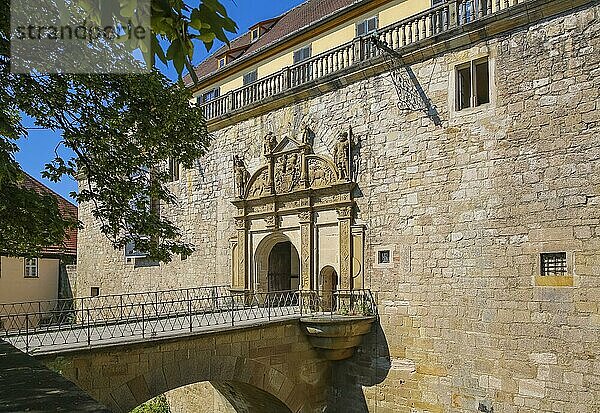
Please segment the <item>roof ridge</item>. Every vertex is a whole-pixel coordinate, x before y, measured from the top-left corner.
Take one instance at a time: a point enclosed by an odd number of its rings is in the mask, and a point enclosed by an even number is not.
[[[25,171],[21,169],[22,172],[28,177],[37,183],[42,186],[47,190],[53,195],[61,199],[69,204],[74,208],[78,208],[79,207],[52,189],[48,187],[48,186],[31,175]]]
[[[278,45],[288,42],[311,27],[320,25],[350,9],[369,2],[371,0],[306,0],[276,17],[278,20],[269,31],[255,41],[250,42],[248,38],[250,32],[245,32],[230,42],[237,42],[248,47],[240,56],[226,65],[224,69],[226,78],[240,73],[234,69],[237,65],[247,61]],[[200,82],[206,86],[210,79],[221,71],[216,61],[211,59],[219,54],[225,53],[222,46],[194,67],[194,71],[198,77]],[[184,78],[186,85],[192,88],[196,86],[190,79],[192,75],[188,73]]]

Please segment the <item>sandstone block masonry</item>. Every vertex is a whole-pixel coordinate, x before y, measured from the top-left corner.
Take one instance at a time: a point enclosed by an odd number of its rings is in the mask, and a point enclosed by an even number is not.
[[[381,324],[354,358],[334,366],[328,406],[331,411],[346,412],[565,412],[592,413],[600,411],[600,165],[600,7],[594,4],[446,53],[411,67],[439,114],[442,126],[437,126],[421,112],[403,110],[401,90],[399,96],[389,73],[373,76],[318,97],[302,101],[216,131],[211,152],[172,186],[180,201],[171,215],[199,249],[189,259],[155,267],[126,266],[122,253],[113,251],[103,240],[85,205],[79,209],[86,226],[79,238],[78,293],[89,294],[89,287],[98,285],[106,293],[230,282],[231,264],[230,238],[235,235],[235,209],[229,200],[234,197],[233,155],[242,154],[251,172],[257,168],[261,154],[261,137],[272,131],[278,136],[299,134],[304,122],[315,132],[315,152],[331,155],[338,131],[351,125],[360,143],[356,221],[366,224],[365,283],[378,294]],[[455,111],[456,66],[483,58],[490,63],[491,102],[474,108]],[[569,285],[539,286],[541,253],[566,252]],[[391,264],[378,266],[375,253],[382,249],[393,251]]]

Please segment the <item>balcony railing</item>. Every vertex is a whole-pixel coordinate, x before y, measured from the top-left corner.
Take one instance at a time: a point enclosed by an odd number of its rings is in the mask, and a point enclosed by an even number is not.
[[[376,33],[356,38],[352,41],[292,66],[284,68],[280,71],[201,105],[206,120],[214,119],[249,105],[280,94],[284,92],[315,80],[323,78],[379,56],[383,52],[373,44],[373,36],[396,51],[453,29],[463,26],[516,5],[531,0],[451,0],[437,5],[422,12],[380,29]]]

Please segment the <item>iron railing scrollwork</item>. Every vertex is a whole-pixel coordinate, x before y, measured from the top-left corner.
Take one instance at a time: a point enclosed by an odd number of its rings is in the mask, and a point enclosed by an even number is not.
[[[313,291],[249,292],[233,295],[226,285],[198,288],[81,298],[74,300],[62,300],[4,304],[0,304],[0,337],[28,353],[47,352],[91,346],[98,344],[109,344],[171,335],[175,332],[190,333],[211,327],[242,326],[250,322],[278,320],[290,317],[307,317],[374,316],[378,313],[371,290],[350,290],[325,293]]]

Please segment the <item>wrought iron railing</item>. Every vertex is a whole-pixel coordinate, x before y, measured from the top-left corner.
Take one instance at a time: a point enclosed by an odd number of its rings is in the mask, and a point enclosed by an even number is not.
[[[352,41],[277,72],[201,105],[206,120],[210,120],[246,106],[280,94],[286,91],[316,80],[335,74],[352,66],[377,57],[383,52],[374,45],[374,37],[394,50],[400,50],[461,26],[465,26],[471,23],[502,11],[516,5],[531,0],[450,0],[380,29],[376,33],[356,38]]]
[[[238,326],[259,321],[265,322],[292,317],[315,316],[330,317],[360,315],[373,316],[377,314],[375,300],[369,290],[353,290],[324,293],[313,291],[293,291],[233,294],[224,286],[92,297],[72,301],[67,307],[64,301],[16,303],[0,305],[0,337],[28,353],[53,352],[105,344],[111,344],[172,335],[178,332],[192,333],[216,327]],[[54,303],[51,309],[48,303]]]

